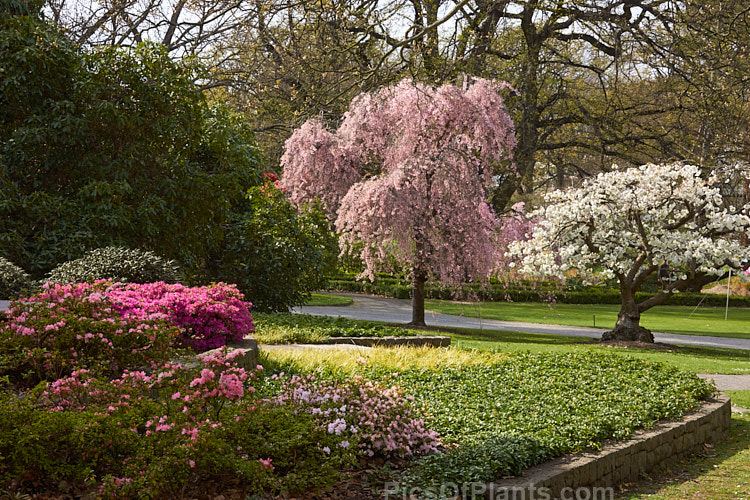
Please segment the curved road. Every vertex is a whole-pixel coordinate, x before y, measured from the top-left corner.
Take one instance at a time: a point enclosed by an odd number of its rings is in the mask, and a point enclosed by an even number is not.
[[[345,293],[336,293],[335,295],[350,297],[355,301],[350,306],[304,306],[295,308],[294,312],[305,313],[313,315],[338,316],[347,318],[380,321],[392,323],[408,323],[411,319],[411,302],[407,299],[395,299],[369,295]],[[449,315],[426,311],[425,320],[428,325],[455,328],[465,328],[521,332],[599,338],[606,329],[492,320]],[[672,344],[740,349],[750,349],[750,339],[742,339],[706,336],[680,335],[654,332],[655,342]]]

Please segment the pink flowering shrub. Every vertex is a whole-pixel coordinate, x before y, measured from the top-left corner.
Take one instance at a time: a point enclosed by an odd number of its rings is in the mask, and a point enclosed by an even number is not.
[[[304,377],[294,376],[284,384],[278,398],[279,402],[291,402],[318,418],[330,434],[348,437],[339,444],[343,447],[356,446],[367,456],[381,455],[406,457],[436,451],[439,443],[437,433],[426,428],[424,421],[414,417],[413,398],[404,394],[404,390],[399,386],[385,387],[379,382],[366,380],[358,375],[341,383],[327,381],[316,383],[314,375]]]
[[[85,481],[105,498],[183,497],[185,488],[202,481],[238,479],[250,494],[284,490],[295,491],[330,485],[337,476],[337,467],[354,462],[357,451],[341,444],[347,437],[328,433],[313,415],[301,411],[293,404],[258,397],[252,385],[262,368],[249,372],[238,366],[235,359],[242,351],[227,355],[222,352],[202,356],[199,366],[189,367],[167,363],[156,368],[152,373],[129,371],[114,380],[99,379],[86,369],[75,370],[69,376],[39,387],[22,398],[0,394],[0,455],[9,459],[0,464],[0,485],[33,469],[37,481]]]
[[[187,483],[209,473],[208,469],[229,468],[235,472],[239,470],[249,484],[265,484],[269,482],[272,470],[266,456],[235,463],[237,449],[224,438],[237,410],[236,405],[246,396],[251,396],[254,390],[248,383],[256,375],[237,366],[233,358],[244,354],[241,350],[228,355],[221,352],[202,357],[200,366],[192,368],[166,362],[150,374],[140,371],[129,371],[111,381],[95,378],[87,369],[76,370],[69,376],[50,383],[39,395],[36,404],[45,411],[84,416],[76,431],[81,437],[78,453],[81,461],[94,469],[100,481],[99,493],[108,498],[126,498],[162,495],[172,496]]]
[[[26,381],[34,383],[39,380],[54,380],[69,374],[74,370],[84,368],[110,375],[120,374],[126,367],[143,366],[164,362],[168,358],[172,342],[178,333],[177,329],[165,321],[163,314],[145,314],[138,317],[120,315],[108,294],[113,286],[103,281],[92,284],[46,284],[39,293],[12,303],[7,313],[7,321],[0,325],[0,350],[12,354],[0,368],[0,374],[7,373],[14,382]]]
[[[169,284],[162,282],[146,284],[131,284],[111,287],[107,293],[113,304],[113,308],[127,318],[141,318],[162,315],[178,327],[180,331],[178,339],[184,345],[198,351],[203,351],[223,346],[232,341],[240,340],[255,330],[249,309],[252,304],[243,301],[244,296],[235,286],[222,283],[201,287],[186,287],[180,284]]]

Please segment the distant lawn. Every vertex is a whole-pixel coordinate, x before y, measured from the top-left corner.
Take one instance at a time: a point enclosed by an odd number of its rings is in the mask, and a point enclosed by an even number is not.
[[[346,297],[316,293],[312,293],[310,299],[303,305],[310,306],[347,306],[353,304],[353,299]]]
[[[617,305],[560,304],[489,302],[479,304],[461,303],[446,301],[430,300],[425,302],[427,309],[440,313],[509,321],[589,327],[610,328],[614,327],[619,309]],[[728,320],[724,320],[725,309],[713,307],[658,306],[643,313],[641,320],[641,325],[653,331],[689,335],[705,335],[738,338],[750,338],[750,308],[729,308]]]
[[[488,350],[499,352],[550,352],[573,353],[583,351],[605,352],[652,361],[667,363],[695,373],[738,374],[750,374],[750,350],[728,349],[721,348],[676,346],[672,349],[641,349],[612,347],[595,343],[588,338],[506,331],[462,329],[466,334],[449,333],[453,348]]]

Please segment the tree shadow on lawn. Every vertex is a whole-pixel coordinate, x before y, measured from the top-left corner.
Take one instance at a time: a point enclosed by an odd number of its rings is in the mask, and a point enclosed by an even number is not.
[[[731,489],[735,488],[740,478],[735,476],[742,473],[746,479],[750,471],[750,415],[740,416],[734,414],[731,421],[730,435],[714,446],[706,445],[701,453],[689,456],[675,463],[659,466],[656,470],[647,472],[636,482],[623,485],[616,497],[621,499],[642,498],[655,494],[669,495],[665,498],[718,498],[713,495],[721,490],[721,485]],[[679,492],[690,496],[675,497],[676,491],[660,491],[668,487],[678,487],[685,484],[685,491]],[[715,477],[702,477],[710,475],[712,471],[716,471]],[[719,498],[732,498],[732,496],[722,496]]]

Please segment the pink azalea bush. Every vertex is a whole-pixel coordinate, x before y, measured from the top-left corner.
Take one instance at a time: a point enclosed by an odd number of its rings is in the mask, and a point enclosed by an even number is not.
[[[315,381],[314,377],[294,377],[277,386],[277,396],[261,398],[253,386],[262,383],[262,366],[250,372],[238,366],[236,356],[243,355],[241,350],[230,354],[220,351],[202,356],[198,366],[188,367],[173,363],[162,363],[149,373],[140,370],[128,371],[110,381],[87,369],[74,370],[70,375],[42,385],[22,398],[0,396],[0,418],[4,431],[0,438],[0,454],[10,459],[0,465],[0,484],[31,469],[37,470],[38,480],[88,481],[103,498],[170,497],[181,495],[189,485],[208,480],[238,479],[248,492],[295,491],[332,484],[340,467],[354,463],[359,456],[387,455],[410,456],[436,450],[438,436],[413,416],[413,408],[401,389],[370,382],[358,377],[339,383]],[[24,453],[15,453],[22,440]]]
[[[249,372],[237,366],[235,357],[245,355],[241,350],[228,354],[219,352],[201,357],[201,366],[188,368],[178,364],[165,363],[149,374],[143,371],[127,371],[120,377],[110,381],[94,377],[87,369],[76,370],[69,376],[50,383],[40,394],[37,403],[43,410],[86,416],[76,430],[82,437],[79,453],[81,462],[95,469],[100,479],[99,492],[106,498],[127,498],[173,494],[189,482],[210,475],[210,469],[240,473],[249,485],[259,488],[271,485],[273,468],[268,457],[237,456],[239,450],[225,438],[237,418],[237,405],[253,401],[254,388],[247,383],[257,376],[257,371]]]
[[[145,314],[139,317],[125,316],[118,313],[109,294],[114,286],[105,282],[90,284],[46,284],[39,293],[12,303],[6,314],[7,321],[0,329],[0,346],[4,352],[14,353],[9,364],[4,367],[18,383],[22,377],[31,380],[54,380],[69,374],[74,370],[84,368],[113,375],[130,366],[149,366],[153,363],[160,363],[168,359],[172,343],[178,334],[178,329],[168,323],[164,314]]]
[[[99,281],[91,284],[46,285],[41,293],[11,305],[7,323],[0,332],[3,352],[16,354],[0,359],[0,389],[10,361],[17,364],[10,373],[34,372],[25,384],[41,380],[35,388],[20,393],[20,380],[12,380],[14,391],[0,390],[0,488],[29,475],[53,489],[62,480],[86,488],[105,498],[182,497],[188,487],[208,481],[235,481],[250,493],[296,491],[328,486],[335,481],[341,468],[353,464],[360,456],[410,456],[435,450],[439,439],[414,415],[414,408],[399,387],[389,387],[357,377],[343,382],[317,382],[312,377],[273,382],[262,376],[262,366],[248,372],[237,363],[244,351],[203,353],[190,367],[168,361],[176,352],[170,348],[178,335],[201,348],[241,336],[254,327],[247,306],[238,290],[223,284],[195,289],[161,283],[131,286]],[[256,392],[257,383],[262,385],[265,397]]]
[[[376,381],[367,380],[358,375],[341,383],[327,381],[317,382],[312,374],[306,377],[294,376],[284,385],[278,398],[279,402],[293,402],[321,420],[330,434],[349,436],[340,446],[357,446],[366,455],[371,457],[376,455],[405,457],[436,451],[439,442],[437,433],[428,429],[423,420],[414,417],[413,398],[404,394],[404,390],[398,386],[386,387]]]
[[[145,284],[130,284],[123,286],[112,286],[106,294],[112,300],[114,309],[127,318],[142,318],[160,315],[177,326],[180,331],[179,342],[197,351],[203,351],[223,346],[232,341],[237,341],[254,332],[254,326],[249,309],[253,304],[243,301],[244,297],[235,286],[222,283],[201,287],[189,287],[179,284],[169,284],[162,282]]]

